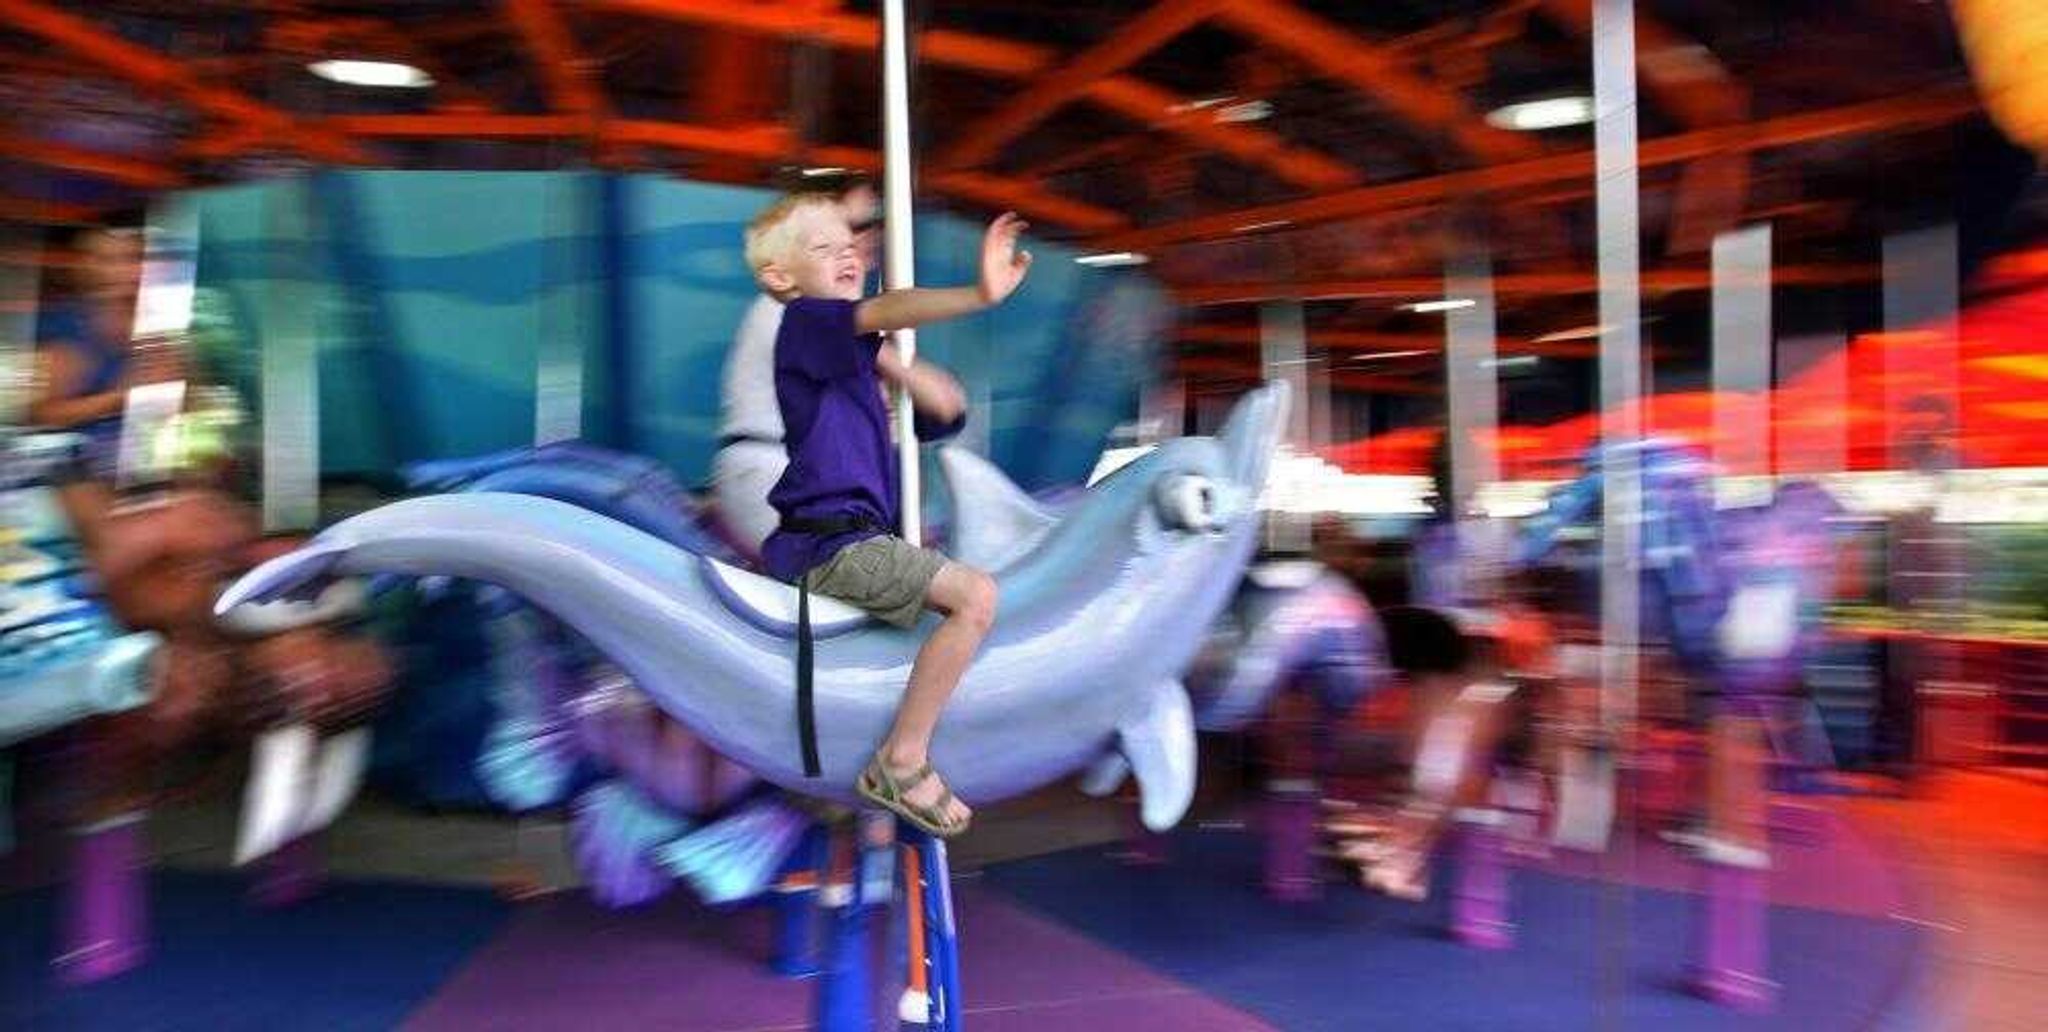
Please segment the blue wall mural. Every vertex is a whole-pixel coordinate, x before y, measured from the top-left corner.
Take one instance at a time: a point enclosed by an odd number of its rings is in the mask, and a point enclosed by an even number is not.
[[[385,474],[404,463],[521,446],[534,440],[537,365],[547,356],[580,364],[584,437],[659,458],[687,484],[704,481],[716,439],[720,374],[731,335],[756,290],[741,256],[741,228],[773,195],[754,189],[595,173],[325,172],[312,177],[199,192],[201,317],[235,344],[223,365],[256,412],[257,356],[266,339],[312,327],[319,349],[322,469],[329,474]],[[959,374],[977,406],[965,438],[1031,487],[1074,482],[1086,476],[1110,428],[1133,416],[1170,309],[1157,286],[1137,272],[1080,267],[1071,248],[1033,241],[1037,261],[1027,285],[1001,309],[920,333],[921,352]],[[931,285],[966,283],[975,275],[981,223],[929,211],[918,216],[918,279]],[[266,305],[266,291],[287,280],[312,280],[312,311]],[[303,235],[272,232],[285,224],[306,226]]]

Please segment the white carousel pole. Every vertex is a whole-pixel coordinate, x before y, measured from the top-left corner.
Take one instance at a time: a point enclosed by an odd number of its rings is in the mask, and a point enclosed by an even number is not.
[[[950,873],[944,842],[932,839],[898,846],[899,901],[904,911],[907,983],[898,1001],[898,1018],[945,1030],[958,1028],[957,974],[950,892],[943,886]],[[905,0],[881,0],[884,197],[883,286],[886,291],[914,287],[915,276],[912,216],[914,177],[909,96],[909,50]],[[911,398],[900,385],[893,393],[893,419],[898,452],[902,538],[913,545],[922,544],[920,458]],[[906,328],[892,334],[905,366],[915,361],[915,331]],[[935,879],[940,887],[928,894],[926,883]]]
[[[881,7],[882,22],[884,215],[884,290],[914,287],[913,196],[913,165],[910,122],[908,37],[903,0],[883,0]],[[894,391],[894,424],[900,474],[901,536],[912,544],[921,544],[921,494],[919,449],[914,427],[912,406],[907,391],[899,386]],[[915,330],[903,329],[891,334],[906,365],[915,360]]]

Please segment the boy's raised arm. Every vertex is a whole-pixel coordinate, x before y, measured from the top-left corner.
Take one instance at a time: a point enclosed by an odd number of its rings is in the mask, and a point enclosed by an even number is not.
[[[913,288],[886,292],[860,303],[855,314],[856,331],[865,333],[904,329],[975,313],[1004,301],[1022,283],[1031,263],[1031,253],[1017,250],[1017,238],[1029,225],[1015,214],[1006,212],[993,221],[985,232],[981,258],[980,284],[973,287],[941,288]]]

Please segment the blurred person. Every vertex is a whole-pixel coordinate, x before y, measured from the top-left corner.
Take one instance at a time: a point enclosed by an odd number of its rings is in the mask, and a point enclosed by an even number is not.
[[[1414,698],[1410,779],[1402,803],[1387,823],[1336,821],[1331,826],[1339,857],[1356,865],[1362,885],[1401,900],[1418,901],[1428,896],[1428,861],[1460,808],[1487,804],[1491,797],[1494,767],[1503,743],[1520,717],[1515,713],[1516,690],[1501,669],[1501,645],[1489,628],[1470,621],[1463,627],[1444,614],[1427,608],[1398,607],[1383,612],[1390,662],[1403,676]]]
[[[891,729],[855,785],[857,793],[932,834],[951,837],[965,830],[972,815],[929,764],[929,748],[940,714],[994,621],[997,589],[987,574],[895,536],[900,498],[883,381],[902,387],[916,410],[919,437],[934,438],[956,434],[966,419],[965,393],[951,376],[922,361],[906,362],[880,334],[964,316],[1004,302],[1023,283],[1032,259],[1016,245],[1027,224],[1009,212],[992,221],[983,238],[979,284],[955,288],[894,290],[866,297],[864,260],[842,206],[831,196],[801,195],[778,200],[748,225],[747,260],[764,290],[783,305],[774,336],[774,386],[790,464],[769,495],[780,522],[761,548],[769,575],[840,600],[907,630],[928,608],[944,616],[917,654]]]
[[[198,743],[296,719],[330,729],[360,720],[380,697],[389,672],[380,651],[364,638],[338,632],[331,616],[309,616],[268,633],[241,638],[214,620],[211,606],[223,582],[260,559],[266,546],[251,508],[215,488],[215,468],[198,466],[187,448],[178,448],[163,476],[129,490],[114,482],[122,441],[128,393],[138,385],[187,379],[188,371],[180,350],[161,340],[136,341],[134,331],[144,240],[133,219],[118,218],[67,233],[58,244],[74,263],[61,280],[62,296],[46,309],[40,328],[29,419],[46,428],[74,431],[81,439],[73,458],[55,477],[55,493],[77,539],[95,590],[124,629],[154,631],[165,639],[152,671],[151,702],[135,710],[89,722],[82,735],[92,769],[85,807],[89,820],[136,811],[161,790],[169,764],[219,755]]]
[[[1945,618],[1961,612],[1965,587],[1967,540],[1938,518],[1944,474],[1955,466],[1955,421],[1952,407],[1942,398],[1922,395],[1907,402],[1899,422],[1897,450],[1901,468],[1915,474],[1925,485],[1918,504],[1894,514],[1889,521],[1889,602],[1913,633],[1893,638],[1889,644],[1889,670],[1879,708],[1876,730],[1892,774],[1903,784],[1911,784],[1917,766],[1943,753],[1923,738],[1922,721],[1928,696],[1945,691],[1961,667]]]
[[[74,263],[58,280],[62,292],[42,312],[27,416],[31,423],[51,429],[72,431],[83,435],[86,461],[96,476],[107,477],[114,471],[129,390],[135,386],[182,379],[185,375],[178,352],[164,341],[137,341],[133,334],[144,242],[139,220],[119,215],[102,224],[72,230],[58,236],[55,248]]]
[[[721,524],[750,555],[757,555],[779,519],[767,496],[787,467],[783,420],[776,402],[774,379],[774,341],[783,311],[783,302],[764,290],[747,310],[737,330],[724,370],[718,451],[713,460],[713,488]],[[839,183],[810,183],[814,191],[835,197],[851,230],[863,269],[873,269],[879,248],[879,199],[871,182],[863,177],[850,177]]]

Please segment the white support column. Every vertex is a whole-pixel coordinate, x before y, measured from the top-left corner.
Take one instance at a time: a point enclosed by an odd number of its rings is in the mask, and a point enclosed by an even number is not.
[[[1305,314],[1302,302],[1294,300],[1268,301],[1260,307],[1260,333],[1263,378],[1268,382],[1281,381],[1289,385],[1291,396],[1302,400],[1291,407],[1286,445],[1298,454],[1308,435],[1309,411],[1306,354]],[[1267,549],[1278,551],[1305,551],[1308,544],[1308,523],[1298,516],[1281,512],[1278,508],[1267,514],[1265,532]]]
[[[1481,490],[1499,480],[1498,456],[1493,449],[1499,401],[1496,361],[1496,312],[1489,257],[1482,251],[1465,251],[1454,256],[1445,267],[1445,300],[1472,303],[1445,311],[1446,432],[1449,446],[1451,482],[1454,505],[1449,511],[1463,539],[1469,530]],[[1468,541],[1461,541],[1461,558],[1485,554]]]
[[[1767,500],[1772,482],[1771,432],[1772,422],[1771,375],[1772,365],[1771,228],[1766,224],[1720,233],[1712,244],[1712,363],[1714,443],[1712,457],[1719,468],[1715,498],[1723,506],[1757,503]],[[1762,475],[1762,497],[1740,487],[1732,478]]]
[[[545,212],[542,222],[538,336],[536,352],[534,444],[541,445],[578,438],[582,433],[585,328],[592,324],[586,307],[591,303],[590,278],[582,274],[594,261],[586,249],[595,235],[583,232],[583,212],[593,210],[601,187],[595,183],[596,173],[582,172],[548,179],[543,187]],[[573,214],[564,226],[553,215],[564,210]]]
[[[1601,433],[1607,443],[1639,440],[1642,432],[1634,404],[1643,386],[1640,328],[1640,255],[1635,38],[1632,0],[1594,0],[1593,25],[1599,321],[1602,325],[1599,354]],[[1630,456],[1608,463],[1602,478],[1602,533],[1601,628],[1604,646],[1601,693],[1603,720],[1611,730],[1629,727],[1635,719],[1639,625],[1639,560],[1640,468]]]
[[[303,178],[279,181],[266,197],[265,235],[282,258],[267,271],[269,281],[261,299],[259,330],[262,428],[261,499],[265,532],[311,529],[318,521],[319,429],[317,378],[318,339],[316,319],[319,289],[313,278],[317,268],[315,230],[309,186]]]

